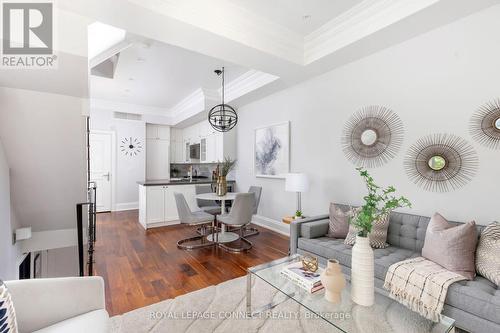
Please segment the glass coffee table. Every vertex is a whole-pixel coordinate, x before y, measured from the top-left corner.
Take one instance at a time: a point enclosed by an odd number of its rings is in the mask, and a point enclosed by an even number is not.
[[[292,300],[299,304],[301,308],[316,318],[320,318],[330,324],[341,332],[358,332],[365,331],[365,325],[369,325],[372,329],[376,322],[382,320],[392,328],[393,332],[397,332],[404,328],[406,324],[417,328],[418,332],[441,333],[455,332],[455,321],[443,315],[440,322],[435,323],[424,318],[383,294],[381,290],[375,289],[375,304],[370,307],[359,306],[351,301],[350,292],[350,283],[348,282],[342,293],[342,301],[337,304],[330,303],[324,299],[324,290],[311,294],[289,281],[280,274],[282,269],[291,263],[300,261],[301,256],[296,254],[291,256],[276,260],[257,266],[248,268],[246,299],[246,311],[248,316],[255,316],[271,309],[288,300]],[[260,280],[277,292],[278,299],[268,304],[262,305],[257,308],[252,307],[252,286],[256,279]],[[390,329],[385,326],[384,331],[390,333]]]

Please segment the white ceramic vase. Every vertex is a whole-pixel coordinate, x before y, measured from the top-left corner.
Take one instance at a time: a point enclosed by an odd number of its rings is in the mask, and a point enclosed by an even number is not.
[[[356,236],[356,241],[352,251],[352,261],[351,265],[352,269],[351,274],[351,297],[353,302],[363,306],[370,306],[374,304],[374,254],[369,242],[369,237],[364,237]]]

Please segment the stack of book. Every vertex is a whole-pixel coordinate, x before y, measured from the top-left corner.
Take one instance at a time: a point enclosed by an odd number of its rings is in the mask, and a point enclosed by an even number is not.
[[[287,279],[294,283],[301,288],[309,292],[309,293],[313,293],[323,289],[324,288],[320,280],[320,275],[324,269],[318,268],[317,272],[311,272],[304,269],[301,262],[297,262],[291,264],[287,266],[281,271],[281,275]]]

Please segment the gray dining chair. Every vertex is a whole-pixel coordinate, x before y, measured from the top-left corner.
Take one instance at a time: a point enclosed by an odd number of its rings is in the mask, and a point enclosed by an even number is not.
[[[185,224],[191,226],[201,227],[201,235],[196,236],[180,240],[176,243],[178,248],[186,250],[196,249],[214,245],[215,243],[207,240],[206,237],[208,235],[206,226],[211,224],[212,236],[213,238],[213,233],[215,221],[214,216],[208,213],[201,211],[192,212],[188,205],[184,196],[182,193],[174,193],[174,197],[175,199],[179,217],[181,224]],[[197,241],[201,241],[198,244],[189,244]]]
[[[253,215],[257,214],[261,196],[262,191],[262,187],[258,186],[250,186],[248,193],[253,193],[255,197],[255,201],[253,211]],[[257,235],[259,234],[259,230],[258,229],[253,227],[248,226],[244,228],[244,237],[248,237]]]
[[[205,212],[209,213],[213,215],[217,215],[221,214],[221,208],[220,204],[218,205],[216,201],[212,200],[197,199],[197,204],[200,209]],[[212,193],[213,191],[211,186],[209,185],[196,185],[195,188],[195,193],[198,194]]]
[[[255,199],[255,195],[252,193],[238,193],[235,198],[230,214],[217,216],[217,221],[230,227],[234,230],[236,228],[239,232],[239,236],[238,240],[243,244],[239,247],[232,247],[219,242],[219,246],[224,249],[231,252],[239,252],[246,251],[252,248],[253,244],[245,238],[244,229],[251,221],[254,209]]]
[[[250,193],[254,193],[255,197],[255,201],[253,214],[257,214],[261,196],[262,191],[262,187],[258,186],[250,186],[248,192]]]

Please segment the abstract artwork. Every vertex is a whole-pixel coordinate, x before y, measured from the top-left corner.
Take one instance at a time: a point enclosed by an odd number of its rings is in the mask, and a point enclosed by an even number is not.
[[[476,174],[479,163],[477,153],[469,143],[460,137],[450,134],[434,134],[422,138],[411,146],[405,158],[404,165],[407,175],[414,183],[428,191],[441,192],[447,192],[452,189],[456,189],[468,183]]]
[[[290,140],[289,135],[289,122],[287,122],[260,128],[255,130],[254,153],[254,169],[256,177],[284,178],[289,171],[289,144]]]
[[[379,167],[396,156],[403,142],[404,128],[399,116],[390,109],[383,106],[372,105],[364,107],[351,116],[344,128],[341,140],[343,151],[347,159],[357,166],[369,168]]]
[[[470,121],[470,133],[474,140],[475,140],[481,144],[492,149],[500,149],[500,99],[498,99],[487,103],[479,108],[473,115]]]

